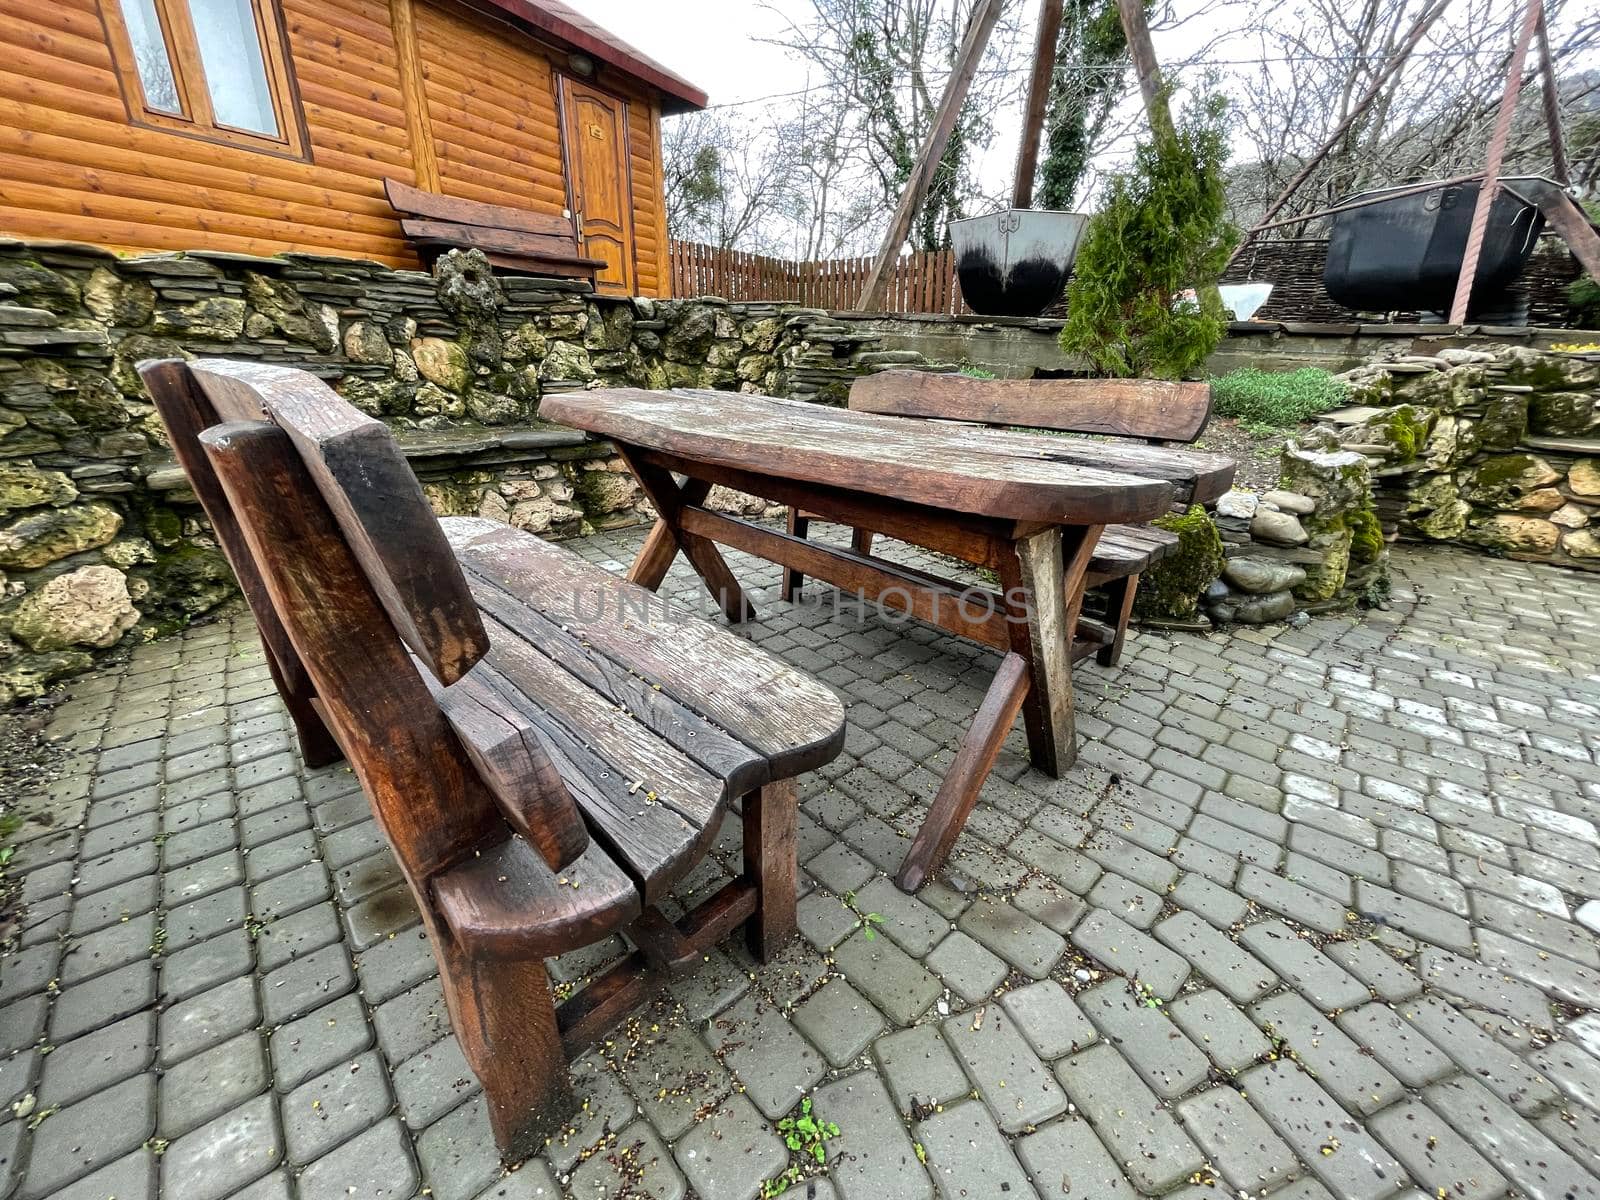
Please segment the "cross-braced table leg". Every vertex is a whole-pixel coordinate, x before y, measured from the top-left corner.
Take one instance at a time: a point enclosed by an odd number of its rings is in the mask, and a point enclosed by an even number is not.
[[[715,544],[682,528],[681,517],[685,507],[698,505],[710,491],[710,483],[692,478],[680,486],[668,470],[642,461],[620,445],[618,449],[659,516],[639,553],[628,576],[629,580],[653,591],[658,588],[677,553],[681,549],[731,623],[736,623],[755,618],[756,614]]]

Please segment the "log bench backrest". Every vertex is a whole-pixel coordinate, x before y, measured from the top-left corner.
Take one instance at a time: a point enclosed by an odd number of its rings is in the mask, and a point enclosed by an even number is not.
[[[549,806],[558,836],[543,837],[539,815],[513,814],[485,781],[438,698],[488,652],[488,634],[464,575],[391,431],[359,412],[313,375],[287,368],[219,360],[168,361],[140,365],[175,448],[256,616],[280,692],[292,678],[307,679],[315,709],[356,771],[404,872],[417,886],[517,828],[555,867],[572,860],[586,844],[576,807],[564,792],[529,797],[536,807]]]
[[[1211,389],[1207,383],[1149,380],[1064,379],[986,380],[959,375],[904,371],[886,371],[857,378],[849,393],[849,408],[858,411],[1060,431],[1137,438],[1160,442],[1192,442],[1203,432],[1211,412]]]

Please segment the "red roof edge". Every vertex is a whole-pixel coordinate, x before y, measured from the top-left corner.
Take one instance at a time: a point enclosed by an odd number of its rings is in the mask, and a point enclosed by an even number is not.
[[[559,0],[478,0],[485,5],[500,10],[519,24],[584,53],[658,89],[663,95],[663,112],[670,114],[705,108],[709,100],[705,92]]]

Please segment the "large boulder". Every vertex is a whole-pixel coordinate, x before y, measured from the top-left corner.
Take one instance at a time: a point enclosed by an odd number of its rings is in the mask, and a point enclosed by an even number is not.
[[[1233,587],[1243,592],[1262,595],[1291,589],[1305,582],[1306,572],[1302,566],[1273,559],[1244,556],[1228,559],[1223,571],[1223,578]]]
[[[436,290],[441,305],[465,328],[473,330],[494,324],[497,313],[505,298],[486,254],[477,249],[461,250],[450,250],[438,259],[434,268]]]
[[[82,300],[85,307],[99,320],[109,325],[131,328],[145,324],[153,315],[157,295],[151,285],[141,279],[124,279],[105,267],[96,267],[82,288]]]
[[[1556,392],[1533,395],[1529,407],[1530,431],[1538,435],[1560,437],[1588,437],[1600,431],[1600,391],[1584,392]]]
[[[139,620],[140,612],[133,606],[124,573],[110,566],[86,566],[54,578],[22,600],[12,618],[12,635],[37,652],[61,650],[73,646],[110,647]]]
[[[330,323],[318,309],[308,304],[290,284],[259,273],[249,272],[244,277],[245,295],[251,307],[274,328],[292,341],[310,344],[323,353],[332,352],[337,342],[337,321]]]
[[[123,518],[116,510],[98,502],[31,511],[0,530],[0,568],[33,569],[111,542],[122,528]]]

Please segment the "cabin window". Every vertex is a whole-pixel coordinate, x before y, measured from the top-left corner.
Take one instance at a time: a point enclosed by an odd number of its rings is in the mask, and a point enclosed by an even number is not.
[[[303,143],[276,0],[101,0],[132,115],[137,122],[226,142],[300,155]]]

